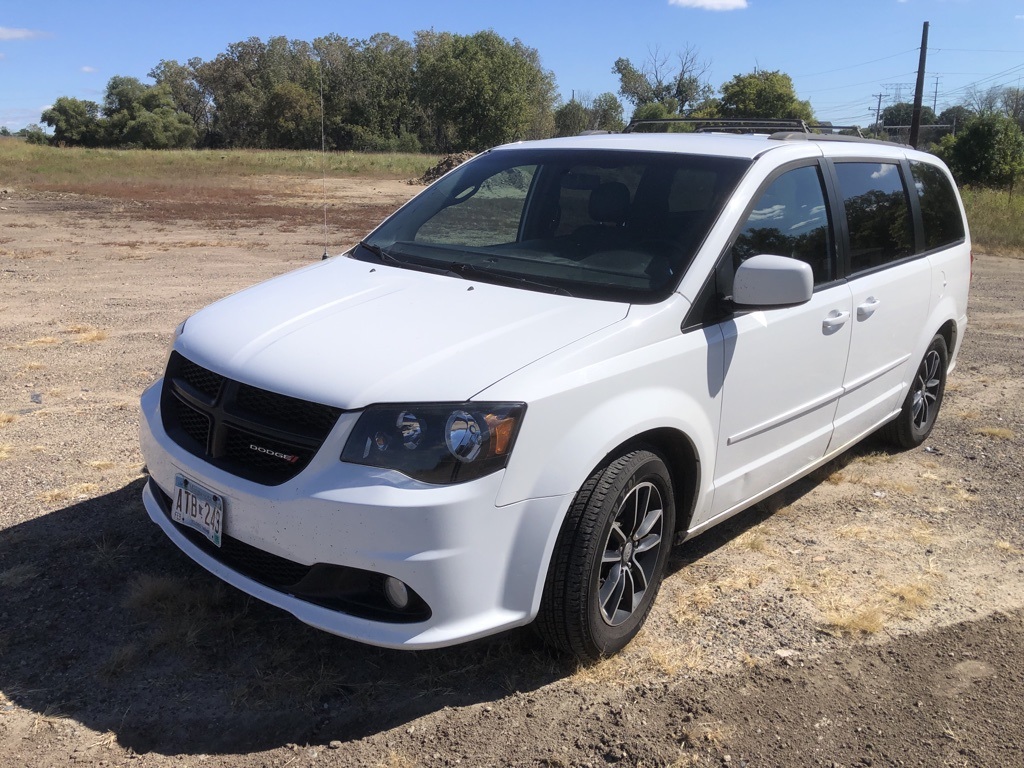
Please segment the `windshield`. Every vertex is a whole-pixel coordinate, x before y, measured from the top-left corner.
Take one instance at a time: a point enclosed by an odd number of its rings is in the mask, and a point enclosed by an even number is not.
[[[659,301],[673,291],[750,160],[667,153],[600,150],[537,149],[501,149],[481,155],[437,182],[388,219],[353,253],[356,258],[445,273],[451,276],[585,297],[644,303]]]

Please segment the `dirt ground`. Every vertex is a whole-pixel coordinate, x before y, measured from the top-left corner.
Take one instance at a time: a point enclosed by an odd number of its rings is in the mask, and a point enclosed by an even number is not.
[[[647,628],[623,654],[587,668],[550,654],[528,628],[442,651],[404,653],[366,647],[324,634],[220,584],[175,549],[148,519],[139,500],[145,474],[137,444],[138,396],[162,371],[172,328],[191,312],[229,292],[319,258],[325,246],[320,180],[248,179],[227,195],[194,190],[107,190],[107,196],[10,189],[0,196],[0,766],[275,766],[848,766],[1024,766],[1024,535],[1021,525],[1024,430],[1024,261],[984,253],[975,260],[968,334],[933,436],[920,450],[893,454],[869,440],[789,490],[678,549]],[[400,181],[329,181],[329,250],[338,253],[417,189]]]

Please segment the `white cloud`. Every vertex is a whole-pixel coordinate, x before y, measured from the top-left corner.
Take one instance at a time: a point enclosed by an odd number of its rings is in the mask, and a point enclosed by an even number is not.
[[[748,7],[748,0],[669,0],[670,5],[714,11],[727,11],[744,9]]]
[[[45,33],[34,30],[15,28],[0,27],[0,41],[15,40],[23,40],[40,38],[45,36]]]
[[[84,73],[94,73],[98,70],[92,66],[86,65],[82,66],[80,71]]]

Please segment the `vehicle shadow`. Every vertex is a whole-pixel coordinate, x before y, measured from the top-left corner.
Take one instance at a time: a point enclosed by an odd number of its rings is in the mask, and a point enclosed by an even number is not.
[[[138,753],[189,754],[247,753],[288,745],[358,739],[441,709],[497,700],[515,691],[530,691],[574,672],[577,664],[548,651],[528,628],[449,649],[409,652],[372,648],[306,627],[286,613],[249,598],[211,576],[177,550],[150,521],[141,503],[142,479],[123,488],[0,531],[0,692],[19,706],[47,716],[65,715],[101,733],[112,732],[121,745]]]
[[[515,692],[529,692],[576,673],[578,664],[545,648],[529,627],[443,650],[407,652],[368,647],[307,627],[289,615],[226,586],[179,552],[150,521],[141,503],[142,478],[114,491],[0,531],[0,691],[17,705],[46,716],[65,715],[139,753],[186,754],[251,753],[284,746],[355,740],[396,727],[442,708],[497,701]],[[754,508],[676,549],[669,568],[673,572],[705,557],[771,515],[771,504]],[[816,486],[813,476],[785,490],[791,500]]]

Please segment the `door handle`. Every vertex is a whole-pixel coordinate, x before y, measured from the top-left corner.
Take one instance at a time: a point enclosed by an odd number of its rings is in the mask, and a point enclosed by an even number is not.
[[[850,312],[844,311],[832,310],[823,321],[823,330],[826,332],[834,332],[843,326],[850,317]]]
[[[872,296],[857,307],[857,316],[858,320],[865,320],[870,317],[881,304],[881,301]]]

